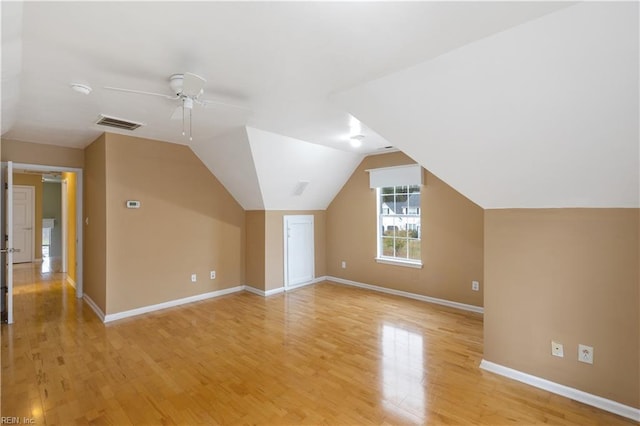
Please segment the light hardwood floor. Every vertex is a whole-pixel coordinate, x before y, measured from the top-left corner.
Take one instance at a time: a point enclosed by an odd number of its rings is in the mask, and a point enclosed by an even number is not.
[[[249,293],[239,293],[103,325],[87,305],[75,298],[74,290],[62,282],[63,274],[42,274],[36,268],[16,270],[15,325],[2,325],[2,416],[32,417],[39,424],[169,425],[174,424],[319,424],[340,425],[392,424],[581,424],[634,425],[632,421],[478,369],[482,354],[482,316],[411,300],[328,283],[318,284],[266,299]]]

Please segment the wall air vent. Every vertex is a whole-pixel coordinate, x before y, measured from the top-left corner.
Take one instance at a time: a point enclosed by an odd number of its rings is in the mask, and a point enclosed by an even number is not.
[[[126,120],[101,114],[97,120],[96,124],[121,129],[132,131],[144,125],[143,123],[139,123]]]

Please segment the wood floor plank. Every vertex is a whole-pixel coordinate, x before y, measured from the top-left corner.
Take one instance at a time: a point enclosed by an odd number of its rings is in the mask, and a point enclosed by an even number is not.
[[[481,370],[478,366],[482,357],[482,315],[330,283],[322,283],[265,299],[249,293],[240,293],[169,309],[103,325],[87,305],[76,299],[72,288],[65,284],[63,273],[43,273],[37,266],[17,267],[14,306],[15,325],[2,325],[2,416],[32,417],[38,424],[59,425],[207,425],[250,424],[287,425],[520,424],[584,424],[635,425],[632,421]]]

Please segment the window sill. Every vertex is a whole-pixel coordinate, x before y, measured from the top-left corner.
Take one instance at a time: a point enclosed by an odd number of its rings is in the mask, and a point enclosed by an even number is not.
[[[401,260],[385,258],[376,257],[375,259],[377,263],[388,264],[398,266],[413,268],[421,269],[423,266],[422,262],[403,261]]]

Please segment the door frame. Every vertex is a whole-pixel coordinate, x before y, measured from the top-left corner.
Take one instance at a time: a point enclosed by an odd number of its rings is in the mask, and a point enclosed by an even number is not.
[[[30,191],[31,215],[31,229],[32,233],[31,242],[31,251],[29,261],[20,263],[31,263],[36,260],[35,253],[36,228],[35,223],[36,210],[35,203],[35,196],[36,188],[31,185],[21,185],[12,184],[12,191],[15,191],[16,188],[28,188]],[[15,202],[15,198],[12,193],[12,209]],[[15,222],[15,217],[13,217],[13,222]],[[13,260],[15,263],[15,254]]]
[[[4,183],[2,198],[4,202],[0,211],[0,220],[2,220],[2,228],[6,236],[6,240],[3,249],[4,254],[3,265],[4,275],[7,287],[6,300],[7,324],[13,324],[13,228],[13,165],[12,161],[2,162],[2,174],[0,181]],[[6,297],[2,293],[0,297]],[[6,170],[6,181],[5,178],[5,168]],[[5,236],[1,236],[4,241]]]
[[[284,290],[286,291],[290,290],[313,283],[315,278],[315,228],[314,215],[284,215],[283,219],[284,261],[284,269],[283,273],[284,281]],[[289,262],[288,255],[288,219],[293,219],[296,218],[309,218],[311,226],[311,255],[312,277],[310,281],[299,284],[296,284],[292,286],[289,284],[288,269]]]
[[[68,188],[68,183],[66,179],[62,179],[60,183],[61,185],[61,205],[62,239],[62,244],[61,251],[62,257],[61,272],[66,273],[68,272],[67,264],[68,248],[68,223],[67,200],[68,196],[67,192]]]
[[[13,169],[33,171],[54,172],[71,172],[76,173],[76,263],[76,298],[83,298],[83,168],[78,168],[46,165],[19,163],[13,162]]]

